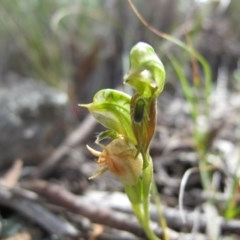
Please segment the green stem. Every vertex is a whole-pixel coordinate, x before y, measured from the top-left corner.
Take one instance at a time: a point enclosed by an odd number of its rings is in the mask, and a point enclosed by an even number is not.
[[[159,223],[162,228],[163,232],[163,238],[164,240],[168,240],[170,239],[169,237],[167,224],[163,211],[161,203],[161,199],[159,194],[158,193],[156,183],[154,179],[153,178],[152,190],[154,202],[155,202],[158,214],[159,219]]]
[[[141,204],[132,204],[132,208],[141,225],[143,226],[144,225],[143,214],[141,206]]]
[[[142,183],[143,189],[143,200],[142,202],[143,206],[144,222],[144,226],[143,226],[146,233],[150,240],[151,239],[158,239],[158,238],[151,229],[150,226],[150,220],[149,203],[150,191],[152,186],[153,176],[153,167],[152,160],[148,152],[146,154],[142,154],[143,156],[144,162],[145,160],[148,164],[148,166],[143,170],[143,174],[142,178],[143,184]]]
[[[199,162],[200,176],[203,187],[204,190],[208,192],[211,192],[213,190],[212,187],[211,180],[208,168],[207,159],[206,161],[206,156],[201,154],[200,152],[199,156],[200,158]]]
[[[152,230],[149,225],[149,223],[145,224],[147,225],[143,225],[143,226],[145,233],[147,236],[149,240],[159,240],[159,239]]]
[[[149,203],[149,194],[147,194],[146,187],[148,188],[149,183],[148,185],[144,184],[148,178],[148,174],[143,174],[143,176],[136,185],[133,186],[125,185],[125,191],[131,203],[132,207],[133,210],[135,214],[145,233],[149,240],[159,240],[159,239],[151,229],[150,224]],[[147,172],[144,173],[148,173],[148,170]]]
[[[195,123],[195,127],[194,138],[197,148],[197,150],[196,148],[199,158],[199,164],[198,162],[200,172],[200,176],[202,185],[204,190],[210,192],[213,190],[212,187],[211,178],[209,170],[209,165],[207,159],[207,148],[206,143],[205,136],[203,136],[198,128],[197,123]]]
[[[135,214],[138,219],[139,222],[143,228],[145,233],[149,240],[159,240],[159,239],[155,234],[150,227],[150,223],[149,219],[150,218],[146,219],[145,212],[144,212],[141,204],[132,204],[132,208]]]

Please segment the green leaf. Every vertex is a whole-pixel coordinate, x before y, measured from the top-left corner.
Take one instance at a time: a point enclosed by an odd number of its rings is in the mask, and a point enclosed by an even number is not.
[[[134,135],[132,131],[130,113],[130,100],[131,100],[130,96],[120,91],[115,90],[111,89],[104,89],[97,92],[94,97],[92,103],[88,104],[80,104],[80,106],[85,107],[92,113],[96,120],[100,123],[105,127],[111,130],[114,130],[117,134],[121,135],[130,140],[135,144],[136,142]]]

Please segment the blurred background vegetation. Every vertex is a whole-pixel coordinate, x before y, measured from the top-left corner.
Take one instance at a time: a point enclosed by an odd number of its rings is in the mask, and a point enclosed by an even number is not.
[[[192,55],[172,42],[157,36],[142,24],[133,12],[127,1],[121,0],[0,0],[0,129],[1,133],[0,144],[0,167],[4,160],[12,161],[18,158],[33,160],[33,165],[41,163],[65,138],[69,132],[85,117],[86,111],[79,108],[76,104],[90,102],[96,91],[102,88],[116,88],[120,86],[124,75],[128,70],[128,54],[132,46],[139,41],[145,41],[153,46],[165,66],[167,75],[165,88],[160,98],[160,107],[164,109],[159,116],[161,127],[157,131],[155,149],[157,153],[155,158],[162,154],[159,142],[164,146],[178,133],[180,148],[183,141],[182,131],[190,129],[195,143],[189,147],[198,153],[197,159],[205,161],[187,162],[186,166],[180,167],[179,161],[164,161],[169,169],[169,179],[174,178],[175,172],[180,180],[187,169],[197,166],[204,170],[197,162],[209,164],[215,169],[215,164],[211,165],[209,155],[213,152],[210,148],[222,126],[215,119],[222,118],[229,120],[227,133],[224,139],[233,139],[234,147],[239,149],[239,103],[239,97],[229,99],[240,91],[240,27],[239,20],[240,0],[135,0],[134,3],[139,11],[150,25],[174,38],[178,39],[201,54],[206,59],[205,66],[209,67],[212,73],[210,81],[212,89],[209,93],[211,100],[215,98],[209,105],[214,114],[203,112],[204,95],[201,90],[206,80],[203,67]],[[232,167],[234,175],[229,174],[226,166],[232,162],[232,150],[230,150],[219,172],[225,172],[223,183],[230,179],[226,192],[228,200],[225,207],[220,204],[220,214],[231,219],[239,215],[239,200],[235,202],[235,196],[239,195],[239,151],[236,157],[236,164]],[[80,155],[74,163],[68,159],[58,170],[54,169],[54,177],[66,174],[69,181],[70,189],[75,187],[71,178],[75,178],[76,188],[82,188],[79,176],[83,177],[85,188],[88,174],[80,169],[84,158]],[[48,91],[44,88],[39,89],[39,84],[30,86],[22,84],[26,79],[52,87],[57,92]],[[201,180],[209,178],[205,190],[211,185],[212,176],[203,176]],[[35,101],[40,106],[38,115],[33,107]],[[166,176],[159,174],[164,180],[162,185],[168,188]],[[53,101],[52,96],[58,98],[60,91],[64,96],[60,95],[60,100]],[[221,154],[215,150],[214,154],[222,160]],[[49,99],[43,108],[42,99]],[[187,100],[188,106],[182,100],[184,96]],[[154,161],[160,164],[165,156],[161,156],[161,161]],[[68,103],[64,98],[66,92],[68,99]],[[18,96],[26,95],[20,101]],[[173,190],[178,194],[178,186]],[[219,95],[213,93],[220,89]],[[176,153],[176,160],[181,155]],[[224,106],[219,110],[222,101]],[[190,115],[193,121],[187,120]],[[7,85],[15,85],[13,89]],[[72,116],[68,122],[68,114]],[[194,203],[190,197],[190,205]],[[212,229],[212,221],[208,226]],[[89,167],[89,160],[85,166]],[[167,164],[172,164],[171,169]],[[162,164],[158,169],[163,169]]]
[[[170,43],[156,36],[142,25],[131,10],[127,1],[117,0],[28,0],[1,0],[0,5],[0,81],[7,81],[9,73],[14,73],[18,76],[25,77],[30,77],[38,81],[42,81],[68,92],[71,102],[75,104],[80,101],[89,101],[96,90],[105,87],[116,87],[122,80],[124,68],[128,68],[127,55],[131,47],[138,41],[146,41],[153,45],[162,59],[168,71],[167,83],[178,86],[176,77],[172,73],[169,61],[166,57],[171,53],[176,56],[186,74],[191,74],[190,57],[182,50]],[[160,30],[178,38],[192,45],[209,61],[213,74],[213,81],[217,81],[220,72],[228,75],[227,83],[233,85],[239,80],[240,32],[239,20],[240,2],[236,0],[160,0],[153,0],[147,1],[139,0],[134,2],[141,13],[151,25]]]

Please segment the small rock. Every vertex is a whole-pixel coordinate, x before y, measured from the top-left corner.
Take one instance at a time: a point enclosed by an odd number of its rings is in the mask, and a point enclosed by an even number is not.
[[[0,94],[0,148],[0,167],[10,164],[13,161],[18,158],[34,163],[46,157],[56,146],[60,144],[66,134],[67,124],[66,112],[67,108],[68,100],[67,94],[61,91],[48,86],[46,84],[29,79],[20,79],[15,76],[11,75],[5,82],[1,83]]]

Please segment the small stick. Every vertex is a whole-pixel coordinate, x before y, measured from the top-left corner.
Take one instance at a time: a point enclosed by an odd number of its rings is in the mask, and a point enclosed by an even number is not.
[[[35,180],[28,184],[28,188],[33,191],[36,192],[50,200],[56,204],[65,208],[70,211],[84,216],[96,223],[101,223],[108,226],[127,231],[135,234],[138,236],[143,236],[143,232],[139,225],[133,220],[128,217],[118,217],[116,210],[130,214],[132,214],[131,206],[125,195],[121,193],[110,193],[93,191],[83,196],[76,196],[62,187],[58,186],[58,185],[39,180]],[[186,230],[191,231],[194,221],[196,221],[196,214],[193,212],[185,211],[185,224],[182,220],[182,213],[177,209],[164,206],[163,211],[169,228],[178,230],[183,228]],[[240,220],[231,220],[227,221],[223,217],[219,217],[222,234],[232,233],[240,235]],[[206,218],[204,214],[199,214],[198,219],[200,231],[204,232],[206,227]],[[158,222],[158,215],[157,217],[155,206],[151,206],[151,219]],[[170,239],[175,239],[176,235],[179,235],[174,231],[170,230]],[[162,236],[162,231],[159,227],[157,232],[158,236]]]
[[[15,192],[1,185],[0,186],[0,204],[8,207],[13,209],[19,213],[23,216],[31,220],[36,223],[37,223],[47,231],[52,234],[56,234],[60,237],[66,236],[70,236],[72,237],[77,236],[78,232],[76,228],[69,223],[59,219],[54,215],[46,209],[38,204],[29,200],[23,197],[23,195],[19,195]]]
[[[90,115],[88,115],[85,119],[65,140],[43,163],[39,166],[35,173],[33,173],[33,177],[40,178],[48,177],[52,172],[57,163],[60,161],[69,154],[70,150],[83,142],[87,137],[87,136],[91,134],[94,128],[97,124],[96,120]]]

